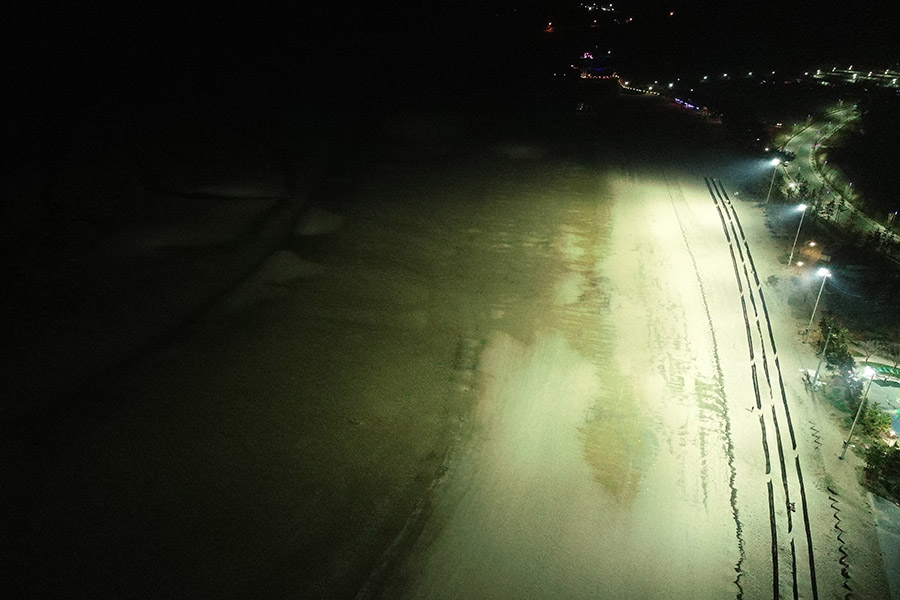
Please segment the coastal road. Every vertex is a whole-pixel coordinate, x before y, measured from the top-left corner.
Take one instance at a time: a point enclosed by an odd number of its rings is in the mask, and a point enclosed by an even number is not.
[[[816,148],[826,144],[829,137],[837,132],[848,122],[858,116],[855,107],[850,106],[832,111],[825,122],[814,122],[794,136],[785,144],[785,149],[796,154],[796,159],[784,167],[786,175],[793,181],[808,181],[813,188],[822,187],[826,190],[826,202],[829,195],[834,197],[837,204],[835,218],[846,226],[866,232],[877,231],[884,231],[883,227],[857,209],[830,186],[824,179],[815,165],[814,154]]]
[[[788,166],[786,171],[793,180],[807,180],[813,186],[826,185],[824,181],[814,167],[812,156],[814,149],[832,134],[839,130],[845,123],[855,117],[855,109],[852,105],[829,112],[826,120],[813,122],[789,139],[785,146],[785,150],[796,153],[796,159]]]

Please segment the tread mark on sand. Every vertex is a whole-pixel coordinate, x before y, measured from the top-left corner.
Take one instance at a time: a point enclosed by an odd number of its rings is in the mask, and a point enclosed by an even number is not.
[[[751,266],[751,270],[753,274],[756,285],[759,287],[760,283],[757,272],[755,268],[755,264],[750,253],[749,247],[747,243],[746,239],[744,239],[744,244],[748,260]],[[740,228],[740,223],[738,220],[738,225]],[[742,239],[743,237],[743,230],[742,232]]]
[[[741,233],[741,239],[748,253],[747,259],[750,263],[765,316],[773,353],[775,357],[779,383],[782,391],[786,417],[792,440],[792,446],[796,451],[796,445],[790,413],[787,404],[786,395],[783,391],[784,385],[777,354],[771,322],[764,299],[758,276],[740,220],[732,203],[728,200],[722,203],[728,215],[732,232],[737,241],[738,235],[734,228],[736,223]],[[806,494],[799,462],[799,457],[796,457],[796,468],[801,497],[808,549],[808,555],[810,568],[811,588],[813,600],[818,598],[814,559]],[[783,481],[787,498],[786,468],[782,444],[776,414],[775,406],[773,404],[772,413],[777,433],[776,438],[778,446]],[[774,499],[772,495],[772,482],[770,478],[767,483],[770,494],[770,513],[772,529],[772,540],[773,548],[777,559],[777,530],[775,526]],[[736,268],[733,246],[726,230],[726,238],[729,238],[729,248],[735,270],[735,277],[743,299],[743,288],[740,276]],[[778,582],[779,574],[776,563],[773,571],[774,597],[779,599]],[[766,438],[764,419],[761,414],[760,418],[764,449],[768,457],[768,444]],[[718,210],[719,205],[716,200],[716,194],[712,192],[708,177],[704,179]],[[725,194],[724,188],[719,181],[714,181],[717,193]],[[744,265],[745,276],[750,287],[751,301],[753,293],[751,284]],[[738,253],[741,257],[743,264],[744,259],[740,245],[738,245]],[[791,507],[788,503],[788,519],[791,520]],[[771,470],[769,461],[767,461],[767,475]],[[746,325],[746,307],[744,303],[745,323]],[[720,209],[720,220],[724,219]],[[792,571],[794,571],[795,563],[792,563]],[[774,395],[770,387],[770,395]]]
[[[765,377],[768,389],[769,389],[769,396],[771,400],[773,398],[772,389],[768,365],[765,342],[763,341],[763,337],[759,319],[757,319],[756,324],[760,339],[762,362]]]
[[[754,359],[754,349],[753,347],[751,330],[748,317],[744,296],[742,293],[741,298],[742,311],[744,319],[749,352],[750,360],[753,361]]]
[[[765,472],[766,475],[770,475],[771,471],[771,465],[769,452],[767,439],[766,434],[766,428],[764,418],[762,414],[760,414],[759,419],[762,435],[762,441],[765,458],[766,469]]]
[[[793,596],[794,600],[798,600],[799,596],[798,584],[797,580],[796,561],[796,556],[795,543],[792,537],[790,542],[791,554],[791,562],[792,584],[792,588]]]
[[[815,423],[811,420],[809,420],[810,428],[812,432],[812,435],[816,451],[820,449],[822,444],[820,432],[817,427]]]
[[[841,573],[843,580],[842,587],[847,591],[845,595],[845,600],[849,600],[852,596],[852,589],[849,584],[850,580],[848,554],[844,548],[845,543],[842,536],[844,531],[840,526],[841,519],[838,514],[841,510],[836,506],[838,501],[837,496],[837,492],[830,487],[826,487],[831,501],[831,506],[834,511],[833,515],[835,520],[834,529],[838,531],[837,539],[840,543],[837,551],[842,555],[838,562],[841,566]]]
[[[801,468],[799,456],[795,456],[795,466],[798,478],[801,498],[801,506],[803,514],[805,533],[808,549],[810,580],[813,600],[818,600],[818,595],[814,553],[806,492]]]
[[[735,276],[738,286],[739,293],[743,294],[743,286],[741,282],[736,258],[734,254],[733,247],[729,244],[729,249],[732,261]]]
[[[742,265],[743,269],[746,282],[747,280],[748,289],[752,289],[752,285],[750,282],[750,277],[745,263]],[[758,318],[758,311],[753,293],[749,294],[754,313],[754,316]]]
[[[770,517],[771,549],[773,577],[773,600],[780,600],[779,585],[778,551],[777,536],[777,532],[774,503],[774,494],[772,481],[768,479],[767,483],[769,510]]]
[[[742,265],[745,261],[744,254],[743,256],[743,251],[740,245],[736,245],[738,253],[739,258],[740,257]],[[731,227],[732,233],[735,241],[738,237],[732,222]],[[731,220],[731,217],[729,213],[729,220]],[[749,278],[748,281],[749,283]]]
[[[778,358],[776,356],[775,363],[778,376],[778,380],[780,387],[782,401],[786,415],[792,444],[792,449],[796,450],[797,446],[788,402],[786,396],[786,392],[784,386],[783,379]]]
[[[761,409],[761,398],[760,394],[759,389],[756,364],[755,363],[751,365],[751,373],[757,409]]]
[[[792,532],[792,514],[790,496],[783,448],[780,431],[780,427],[774,404],[771,408],[772,417],[775,429],[775,436],[779,459],[782,480],[785,497],[785,505],[788,524],[788,532]]]
[[[764,297],[763,292],[761,287],[758,287],[758,292],[763,310],[768,329],[773,355],[777,355],[777,351],[774,339],[774,337]]]

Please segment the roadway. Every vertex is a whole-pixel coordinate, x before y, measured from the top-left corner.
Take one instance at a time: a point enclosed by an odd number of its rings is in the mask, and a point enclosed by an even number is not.
[[[813,189],[821,186],[825,191],[827,200],[829,196],[835,200],[836,209],[833,219],[844,227],[868,233],[874,231],[886,231],[884,227],[860,211],[837,190],[828,183],[815,163],[814,154],[816,149],[827,144],[829,138],[859,116],[854,106],[846,106],[829,112],[827,122],[813,122],[789,139],[785,145],[785,150],[795,153],[797,158],[784,167],[784,172],[790,180],[795,182],[808,181]]]

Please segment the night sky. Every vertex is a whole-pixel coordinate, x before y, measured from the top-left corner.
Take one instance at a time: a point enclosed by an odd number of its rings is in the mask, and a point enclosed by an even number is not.
[[[148,116],[164,120],[174,115],[201,115],[221,123],[270,131],[288,121],[303,126],[353,129],[401,109],[445,108],[480,113],[524,103],[544,92],[553,73],[563,70],[584,51],[608,52],[610,66],[627,78],[648,80],[698,76],[714,71],[800,71],[837,64],[889,69],[900,60],[900,43],[893,32],[900,19],[899,3],[650,1],[616,2],[617,13],[587,12],[578,2],[538,0],[438,2],[347,2],[236,5],[229,3],[161,3],[148,7],[110,2],[58,3],[19,3],[8,22],[4,104],[4,161],[13,169],[22,162],[43,163],[74,126],[115,123]],[[598,14],[602,16],[596,29],[586,26]],[[554,22],[554,33],[542,31],[547,22]],[[612,20],[634,17],[627,26]]]
[[[391,102],[415,89],[425,96],[467,95],[474,86],[506,87],[508,81],[540,77],[554,60],[568,61],[567,52],[593,44],[611,47],[615,66],[621,70],[664,71],[661,77],[713,69],[807,68],[835,61],[886,68],[898,60],[898,42],[894,33],[900,14],[897,3],[781,2],[619,2],[617,15],[635,17],[629,26],[606,25],[586,33],[587,12],[576,2],[495,0],[487,2],[354,2],[344,3],[286,3],[275,8],[262,4],[241,7],[226,3],[161,3],[151,8],[100,2],[20,5],[7,58],[16,87],[6,90],[19,112],[65,111],[95,107],[103,103],[157,107],[231,103],[252,106],[256,95],[335,107],[362,99]],[[538,35],[545,20],[558,24],[557,40],[549,43]]]

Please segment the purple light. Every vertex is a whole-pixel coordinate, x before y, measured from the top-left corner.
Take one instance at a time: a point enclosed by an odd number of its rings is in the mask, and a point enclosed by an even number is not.
[[[675,101],[680,104],[688,108],[693,109],[697,109],[697,107],[688,102],[682,100],[678,98],[675,98]]]

